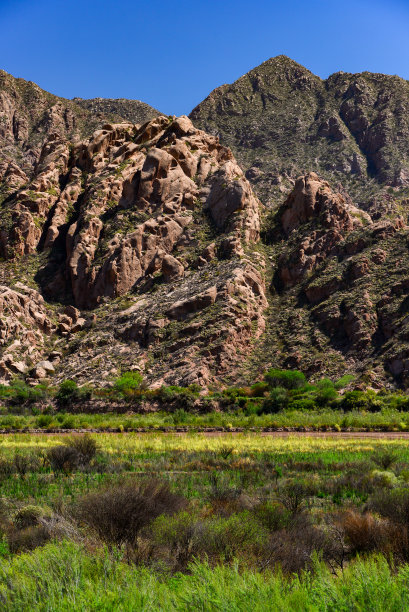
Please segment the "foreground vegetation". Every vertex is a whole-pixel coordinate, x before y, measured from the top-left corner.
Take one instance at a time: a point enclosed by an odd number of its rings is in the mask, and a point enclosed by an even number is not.
[[[45,610],[52,612],[108,610],[151,611],[193,610],[234,612],[252,610],[259,612],[283,610],[340,612],[346,610],[369,610],[373,612],[401,611],[409,608],[409,566],[402,566],[396,572],[391,569],[384,557],[380,556],[354,562],[338,577],[334,577],[323,563],[315,563],[313,575],[306,573],[299,577],[284,577],[279,573],[263,573],[246,569],[241,571],[237,565],[212,568],[206,563],[193,563],[187,575],[170,576],[156,571],[128,565],[119,559],[102,553],[90,554],[80,545],[66,542],[61,545],[48,545],[40,550],[3,562],[0,576],[2,609],[6,611]]]
[[[409,447],[401,440],[294,437],[272,438],[253,433],[207,437],[202,434],[165,435],[160,433],[139,435],[123,433],[68,436],[13,434],[0,438],[0,602],[4,610],[197,610],[276,610],[403,610],[409,606]]]

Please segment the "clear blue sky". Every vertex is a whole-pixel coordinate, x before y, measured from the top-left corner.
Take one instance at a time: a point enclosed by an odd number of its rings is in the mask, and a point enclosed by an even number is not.
[[[12,74],[38,83],[42,88],[64,97],[122,97],[142,100],[169,114],[187,113],[217,86],[231,82],[272,56],[286,54],[323,78],[339,70],[351,72],[370,71],[397,74],[409,80],[409,0],[172,0],[0,0],[0,67]]]

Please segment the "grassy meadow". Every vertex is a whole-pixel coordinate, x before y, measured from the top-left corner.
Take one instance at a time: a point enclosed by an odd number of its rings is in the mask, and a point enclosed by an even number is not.
[[[16,433],[0,437],[0,603],[3,610],[248,610],[250,606],[256,610],[401,610],[409,607],[409,444],[403,439],[356,438],[296,436],[276,437],[251,432],[208,436],[201,434],[124,433],[114,434],[64,435]]]

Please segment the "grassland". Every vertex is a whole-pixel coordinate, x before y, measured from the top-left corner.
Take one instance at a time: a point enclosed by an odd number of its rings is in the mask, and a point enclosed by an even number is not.
[[[409,446],[404,439],[287,437],[271,437],[249,432],[214,436],[192,433],[178,435],[160,433],[96,434],[89,436],[11,434],[0,437],[0,602],[4,610],[249,610],[323,610],[403,610],[409,606],[409,519]],[[159,489],[166,494],[161,512],[147,516],[132,536],[127,532],[126,505],[117,501],[125,490],[128,502],[136,490],[140,506],[151,501],[146,497]],[[111,532],[100,530],[103,514],[110,505]],[[115,538],[121,523],[120,539]]]
[[[124,414],[105,412],[94,414],[85,413],[73,414],[64,411],[50,414],[0,414],[0,432],[11,432],[41,430],[50,432],[61,430],[86,430],[99,432],[110,431],[122,432],[143,430],[147,432],[164,431],[170,432],[186,430],[196,432],[207,430],[234,431],[238,430],[249,431],[278,431],[282,430],[307,431],[370,431],[393,432],[409,432],[409,412],[386,408],[376,413],[355,410],[346,413],[340,410],[322,409],[307,411],[285,409],[275,414],[251,415],[246,414],[241,410],[213,411],[201,414],[180,409],[170,412],[162,410],[143,414],[130,411]]]

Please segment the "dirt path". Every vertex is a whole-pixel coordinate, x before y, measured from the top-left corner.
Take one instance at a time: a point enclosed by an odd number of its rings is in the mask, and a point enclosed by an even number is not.
[[[52,430],[29,429],[17,431],[0,431],[0,436],[17,435],[78,435],[88,433],[92,433],[124,435],[140,435],[151,434],[183,436],[189,434],[199,434],[208,437],[220,437],[228,435],[233,436],[241,434],[250,435],[258,435],[264,437],[275,437],[279,438],[294,437],[330,438],[351,439],[357,438],[372,439],[396,439],[409,440],[409,432],[357,431],[327,431],[323,432],[311,431],[291,431],[287,430],[269,431],[241,430],[235,430],[231,431],[225,430],[175,430],[144,430],[140,429],[133,431],[122,432],[116,429],[104,430],[92,429]]]

